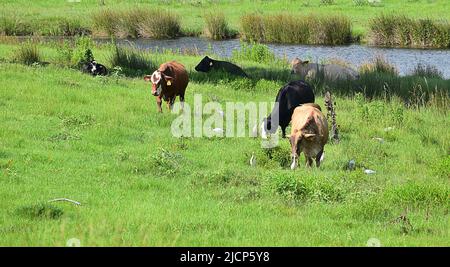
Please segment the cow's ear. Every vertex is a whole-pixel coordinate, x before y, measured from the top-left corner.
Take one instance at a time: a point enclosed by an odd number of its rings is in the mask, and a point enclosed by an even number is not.
[[[309,60],[305,60],[307,61],[301,61],[301,64],[305,65],[309,63]]]
[[[144,78],[145,81],[151,81],[151,75],[145,75]]]
[[[166,82],[167,86],[171,86],[173,81],[173,77],[167,75],[163,75]]]

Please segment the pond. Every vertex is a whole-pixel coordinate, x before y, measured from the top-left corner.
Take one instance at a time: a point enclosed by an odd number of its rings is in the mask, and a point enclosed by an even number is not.
[[[373,47],[361,45],[335,46],[290,45],[278,44],[268,44],[268,46],[278,57],[285,57],[290,60],[297,56],[302,59],[308,58],[315,62],[321,62],[328,59],[340,59],[348,62],[357,67],[378,55],[382,56],[385,58],[399,70],[400,75],[406,75],[411,73],[417,64],[430,65],[434,66],[443,73],[444,77],[450,79],[450,50],[422,49],[410,49],[388,48]],[[166,40],[141,39],[133,40],[120,40],[118,44],[127,45],[133,45],[140,49],[149,49],[154,51],[158,49],[170,49],[174,50],[195,49],[201,54],[207,54],[212,51],[216,54],[223,57],[230,57],[233,50],[240,49],[240,41],[237,39],[218,41],[196,37],[182,37],[182,38]]]

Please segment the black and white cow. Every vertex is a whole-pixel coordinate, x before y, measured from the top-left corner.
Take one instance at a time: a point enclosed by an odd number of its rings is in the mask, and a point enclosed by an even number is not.
[[[281,127],[283,139],[285,136],[285,131],[291,120],[291,117],[295,108],[302,104],[309,103],[314,103],[315,97],[311,86],[306,82],[302,80],[290,82],[283,86],[279,91],[276,97],[274,108],[269,116],[265,118],[261,124],[261,135],[264,139],[268,133],[272,134],[276,132],[279,126]],[[253,130],[256,137],[255,131],[257,133],[256,128]]]
[[[108,70],[107,69],[104,65],[98,63],[94,60],[91,61],[83,65],[83,72],[89,73],[94,76],[101,75],[101,76],[105,76],[108,74]]]

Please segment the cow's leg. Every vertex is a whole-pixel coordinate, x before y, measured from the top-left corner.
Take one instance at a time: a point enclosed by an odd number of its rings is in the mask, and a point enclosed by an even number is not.
[[[315,160],[316,162],[316,166],[319,167],[320,167],[320,165],[321,161],[320,161],[324,151],[323,148],[317,155]]]
[[[162,101],[161,96],[157,96],[156,101],[157,99],[157,104],[158,112],[160,112],[161,114],[162,110],[161,105]]]
[[[184,103],[185,99],[184,98],[184,94],[182,95],[180,95],[180,98],[181,112],[185,111],[184,110]]]
[[[282,138],[285,138],[286,136],[286,127],[282,126],[281,125],[282,134]]]
[[[305,155],[306,161],[306,166],[308,167],[312,167],[313,160],[312,157],[309,157]]]
[[[169,111],[172,111],[173,105],[175,101],[176,96],[175,96],[171,98],[170,97],[167,103],[168,105]]]

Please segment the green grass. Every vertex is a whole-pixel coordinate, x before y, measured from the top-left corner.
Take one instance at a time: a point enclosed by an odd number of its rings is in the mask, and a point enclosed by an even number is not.
[[[82,246],[365,246],[369,238],[378,238],[383,246],[449,246],[449,152],[450,142],[448,109],[439,109],[432,106],[421,106],[417,109],[406,108],[397,98],[385,102],[381,97],[368,102],[361,94],[336,98],[337,118],[342,139],[339,144],[327,144],[325,161],[320,168],[288,170],[289,142],[282,139],[281,146],[270,151],[260,149],[260,140],[249,138],[173,138],[169,128],[175,116],[164,109],[162,115],[157,113],[155,100],[142,78],[92,77],[70,68],[62,68],[53,64],[28,66],[6,62],[16,45],[1,44],[0,49],[0,231],[0,246],[64,246],[69,238],[79,238]],[[186,103],[193,104],[194,93],[203,94],[203,102],[213,100],[223,104],[228,101],[272,101],[283,81],[275,79],[229,80],[219,75],[210,77],[206,74],[191,72],[191,81],[186,92]],[[157,62],[173,59],[180,61],[191,71],[202,57],[171,54],[150,55]],[[270,73],[266,65],[242,60],[243,69],[254,68],[253,75]],[[53,63],[58,57],[55,47],[40,45],[43,60]],[[94,47],[93,52],[98,62],[107,62],[110,51],[102,47]],[[65,202],[46,203],[61,196],[81,202],[81,207]],[[248,161],[253,151],[257,158],[257,167],[249,167]],[[356,160],[356,170],[346,170],[347,162],[352,159]],[[362,168],[376,169],[376,174],[365,175]],[[317,102],[323,106],[323,96],[317,92]],[[397,219],[406,212],[407,222]],[[374,139],[383,138],[383,142]]]
[[[83,32],[93,24],[85,15],[91,12],[97,12],[103,9],[126,10],[130,8],[137,7],[142,10],[153,10],[157,8],[164,9],[177,14],[181,17],[182,33],[197,35],[201,34],[205,27],[204,14],[219,11],[223,13],[232,31],[237,33],[240,29],[240,19],[242,15],[256,12],[268,15],[283,12],[305,15],[315,14],[320,15],[344,15],[350,18],[352,24],[353,36],[367,36],[371,20],[383,13],[388,14],[392,13],[404,15],[416,19],[425,18],[450,20],[450,3],[445,0],[430,1],[426,0],[413,1],[405,0],[400,1],[394,0],[383,0],[381,5],[358,5],[352,0],[337,0],[331,5],[323,5],[320,0],[276,1],[267,1],[263,0],[255,1],[199,1],[195,0],[181,1],[139,1],[139,3],[131,3],[126,1],[116,0],[105,1],[106,6],[100,6],[99,1],[91,0],[76,2],[54,0],[32,1],[20,0],[16,1],[5,1],[0,4],[4,13],[0,13],[0,18],[5,16],[15,18],[5,20],[6,29],[10,31],[16,27],[19,33],[29,34],[30,28],[39,25],[34,31],[38,32],[64,32],[68,25],[77,31]],[[53,22],[63,18],[67,21],[59,27]],[[75,20],[82,21],[80,26]]]

